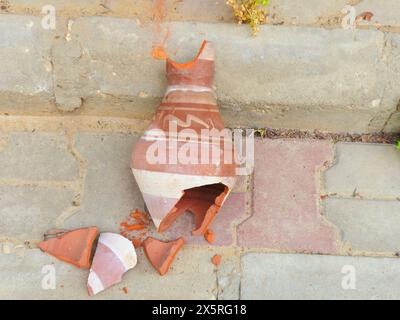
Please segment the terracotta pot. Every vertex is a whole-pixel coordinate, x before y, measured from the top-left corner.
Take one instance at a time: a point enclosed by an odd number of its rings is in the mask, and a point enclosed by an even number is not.
[[[182,64],[173,61],[167,58],[166,67],[168,86],[164,97],[151,124],[134,148],[131,165],[133,173],[140,188],[149,212],[158,230],[163,231],[169,227],[177,217],[187,211],[191,211],[195,216],[196,227],[193,234],[204,234],[233,187],[235,182],[236,169],[231,137],[227,136],[220,139],[219,134],[223,137],[224,125],[216,101],[213,89],[214,67],[214,48],[211,42],[204,41],[199,52],[193,61]]]

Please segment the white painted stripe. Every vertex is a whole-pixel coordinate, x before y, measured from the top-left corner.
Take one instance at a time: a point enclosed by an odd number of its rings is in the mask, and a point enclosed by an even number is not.
[[[161,129],[157,128],[146,130],[143,134],[143,136],[155,137],[156,138],[167,138],[171,136],[174,139],[180,136],[188,137],[193,138],[193,140],[203,141],[207,142],[208,141],[219,140],[215,142],[233,143],[233,133],[228,131],[227,129],[223,129],[226,131],[219,130],[217,129],[212,132],[213,129],[202,129],[199,135],[194,129],[186,128],[186,131],[179,132],[181,131],[174,132],[173,130],[169,131],[165,131]],[[214,134],[215,131],[218,134]],[[203,130],[208,130],[204,132]]]
[[[161,106],[157,109],[160,110],[174,110],[172,111],[178,110],[191,111],[200,112],[204,112],[219,113],[219,111],[218,109],[204,108],[184,107],[174,106]]]
[[[99,242],[106,246],[113,251],[115,255],[119,258],[123,265],[125,269],[125,271],[130,269],[134,267],[137,262],[137,258],[136,254],[135,249],[131,241],[120,235],[112,233],[101,233],[99,238]]]
[[[178,91],[189,92],[187,91],[196,92],[214,92],[212,88],[203,86],[189,85],[171,85],[167,87],[165,95],[167,95],[171,92]]]
[[[186,136],[188,137],[192,137],[192,139],[190,140],[176,138],[174,135],[171,139],[169,136],[170,135],[162,136],[148,134],[144,134],[141,138],[146,141],[171,141],[190,143],[194,143],[204,145],[211,145],[220,146],[222,149],[222,143],[226,144],[231,143],[233,149],[233,145],[232,140],[228,140],[228,139],[224,140],[220,140],[216,142],[212,141],[212,139],[210,139],[211,141],[202,140],[198,140],[198,136]]]
[[[202,176],[197,176],[162,172],[150,171],[131,168],[140,189],[144,193],[155,196],[177,199],[181,198],[183,190],[206,185],[211,184],[222,183],[232,190],[236,181],[236,177],[224,177]]]
[[[95,295],[100,292],[104,290],[104,286],[101,280],[96,273],[96,272],[91,269],[89,275],[88,280],[88,284],[92,290],[93,294]]]
[[[187,92],[177,91],[173,91],[163,97],[162,103],[166,103],[173,104],[171,103],[182,104],[184,103],[189,104],[198,104],[209,105],[215,108],[219,108],[218,107],[216,99],[216,96],[214,92],[195,92],[191,91]]]

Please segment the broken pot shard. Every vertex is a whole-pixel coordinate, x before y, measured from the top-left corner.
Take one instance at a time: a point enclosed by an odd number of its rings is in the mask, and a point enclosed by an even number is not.
[[[59,230],[53,230],[45,235],[46,240],[38,244],[39,248],[49,254],[63,261],[82,269],[89,269],[93,245],[99,233],[97,227],[89,227],[71,231]],[[47,238],[52,234],[53,238]]]
[[[236,166],[235,161],[224,161],[228,159],[235,159],[232,144],[232,137],[225,128],[217,105],[213,89],[214,67],[214,49],[212,43],[204,41],[202,47],[194,60],[188,63],[180,64],[168,59],[166,63],[168,86],[162,102],[158,109],[153,121],[142,137],[136,144],[132,156],[131,167],[136,180],[145,200],[148,210],[156,227],[165,230],[171,223],[162,221],[168,216],[167,221],[173,221],[172,217],[177,217],[185,211],[191,209],[196,221],[196,234],[204,234],[207,225],[212,221],[235,184]]]
[[[165,275],[168,271],[177,253],[181,249],[185,242],[183,238],[180,238],[174,241],[164,242],[150,237],[143,241],[143,246],[145,254],[152,265],[159,273],[161,276]]]
[[[184,191],[184,194],[174,207],[165,217],[160,224],[158,230],[160,232],[166,231],[178,217],[188,211],[194,214],[195,220],[195,228],[192,232],[192,235],[204,235],[218,212],[229,190],[227,187],[222,184],[214,184],[205,186],[192,188]]]
[[[88,280],[88,291],[90,296],[94,295],[120,282],[125,272],[126,272],[136,266],[137,260],[135,249],[131,241],[120,235],[111,233],[102,233],[99,238]]]

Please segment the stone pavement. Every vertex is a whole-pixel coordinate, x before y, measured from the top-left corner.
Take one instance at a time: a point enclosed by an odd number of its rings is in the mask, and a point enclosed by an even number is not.
[[[59,115],[63,112],[76,110],[80,115],[110,115],[150,120],[163,95],[165,86],[165,61],[154,61],[150,53],[155,45],[159,45],[166,32],[169,36],[165,48],[172,59],[189,62],[196,54],[202,40],[206,39],[215,42],[217,56],[215,80],[217,98],[226,124],[232,127],[259,127],[315,129],[337,132],[354,132],[399,131],[400,35],[400,20],[398,16],[400,2],[395,0],[364,0],[361,10],[374,11],[376,20],[353,31],[343,29],[341,23],[343,16],[340,11],[348,0],[303,0],[300,6],[296,0],[278,0],[271,4],[271,17],[268,22],[274,24],[262,26],[258,37],[251,37],[249,27],[232,23],[232,13],[223,0],[203,0],[167,1],[177,4],[179,14],[170,14],[160,26],[145,22],[150,10],[149,5],[153,1],[109,0],[105,6],[104,0],[60,0],[52,1],[57,10],[57,23],[55,29],[43,29],[41,6],[48,3],[43,0],[7,0],[6,9],[1,9],[0,42],[3,46],[0,54],[0,113],[14,115]],[[203,16],[213,12],[207,19]],[[164,32],[155,32],[160,27]]]
[[[160,278],[139,249],[139,265],[126,275],[122,283],[99,295],[95,299],[185,299],[338,298],[399,298],[400,260],[400,183],[396,178],[400,168],[400,153],[391,145],[376,144],[334,143],[329,141],[281,139],[269,140],[258,138],[256,142],[255,171],[251,177],[243,177],[212,226],[216,234],[216,241],[212,246],[201,239],[188,239],[188,243],[178,255],[170,272]],[[68,117],[32,117],[0,116],[0,298],[87,299],[86,288],[87,273],[53,259],[35,247],[46,229],[58,227],[71,228],[96,225],[103,231],[118,231],[120,222],[135,208],[143,209],[143,202],[129,167],[130,152],[145,123],[139,121],[114,118]],[[183,216],[169,235],[190,229],[192,221],[189,216]],[[47,288],[46,281],[49,271],[56,274],[55,289]],[[209,261],[214,254],[222,255],[222,264],[217,268]]]

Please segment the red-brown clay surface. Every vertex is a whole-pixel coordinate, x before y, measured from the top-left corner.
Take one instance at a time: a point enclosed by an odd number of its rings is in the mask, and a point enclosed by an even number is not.
[[[96,227],[89,227],[66,232],[63,230],[53,230],[45,235],[45,237],[51,235],[57,235],[54,237],[46,240],[38,244],[38,247],[42,250],[58,259],[82,269],[89,269],[92,252],[93,244],[97,237],[99,232]]]
[[[161,276],[165,275],[168,271],[177,253],[181,249],[185,242],[183,238],[168,242],[164,242],[150,237],[143,242],[144,251],[149,261],[152,265],[159,273]]]
[[[213,184],[212,185],[208,185],[185,190],[182,197],[162,221],[158,229],[159,232],[163,232],[169,228],[176,219],[187,211],[189,211],[195,216],[195,228],[192,232],[192,235],[204,235],[219,211],[224,200],[229,190],[224,184]]]
[[[140,248],[142,245],[142,240],[134,238],[129,240],[133,241],[132,242],[135,248]]]
[[[175,68],[180,69],[191,68],[199,59],[199,58],[204,50],[207,43],[207,41],[203,41],[200,49],[194,59],[190,61],[183,63],[179,63],[171,59],[166,55],[166,59],[168,60],[169,64],[173,66]]]

